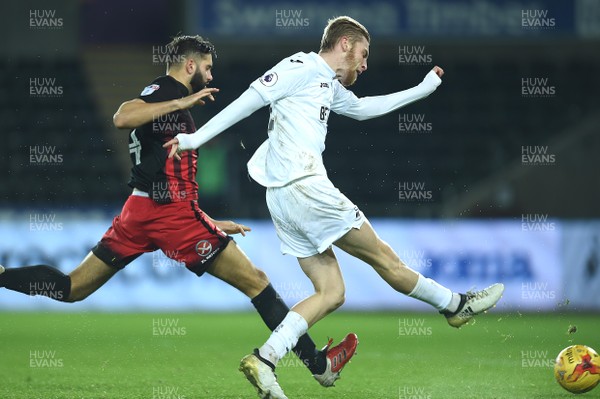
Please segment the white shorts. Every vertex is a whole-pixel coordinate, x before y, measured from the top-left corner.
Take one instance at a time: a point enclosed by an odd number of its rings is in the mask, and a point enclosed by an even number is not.
[[[366,220],[362,212],[325,177],[321,176],[310,176],[295,181],[283,187],[277,187],[267,188],[266,195],[267,204],[279,238],[281,242],[281,253],[301,258],[308,257],[323,252],[335,242],[353,228],[360,228]]]

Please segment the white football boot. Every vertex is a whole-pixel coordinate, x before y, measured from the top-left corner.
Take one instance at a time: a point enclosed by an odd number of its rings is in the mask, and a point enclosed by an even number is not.
[[[288,399],[277,381],[277,378],[274,372],[274,367],[266,362],[269,361],[259,358],[258,349],[254,353],[246,356],[241,361],[239,371],[243,372],[250,383],[257,389],[259,397],[262,399]]]
[[[452,312],[444,311],[440,312],[445,316],[449,325],[453,327],[459,328],[470,321],[474,316],[484,312],[495,306],[502,296],[504,289],[504,285],[500,283],[496,283],[482,290],[474,292],[469,291],[465,294],[461,294],[461,300],[456,312]]]

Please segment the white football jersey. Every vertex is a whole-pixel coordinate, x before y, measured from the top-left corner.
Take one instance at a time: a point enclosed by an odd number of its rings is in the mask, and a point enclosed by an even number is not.
[[[309,53],[300,52],[284,59],[251,84],[251,88],[255,89],[270,106],[270,118],[268,128],[268,138],[257,150],[248,163],[248,170],[253,179],[265,187],[280,187],[302,177],[314,175],[327,175],[322,159],[327,131],[327,123],[330,111],[341,112],[351,104],[358,100],[352,92],[343,87],[335,77],[335,73],[319,55],[313,52]]]

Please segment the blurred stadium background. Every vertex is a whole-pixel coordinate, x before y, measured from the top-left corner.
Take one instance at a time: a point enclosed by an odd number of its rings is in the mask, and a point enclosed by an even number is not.
[[[0,159],[3,176],[0,188],[0,263],[10,268],[40,262],[59,266],[65,272],[74,268],[106,230],[130,191],[126,185],[130,166],[126,133],[113,127],[112,116],[122,101],[135,98],[146,85],[166,70],[159,50],[177,33],[199,34],[211,40],[217,47],[213,86],[221,89],[216,102],[192,110],[199,126],[237,97],[256,78],[281,59],[298,51],[317,51],[322,30],[329,17],[346,14],[357,18],[372,32],[369,70],[352,89],[360,96],[382,94],[416,86],[431,67],[438,64],[446,70],[442,86],[427,99],[375,120],[360,122],[332,115],[324,158],[332,181],[371,218],[382,237],[414,268],[451,287],[464,290],[502,280],[508,289],[499,311],[600,311],[600,161],[600,100],[596,92],[600,84],[600,2],[593,0],[483,0],[479,1],[405,0],[322,1],[236,0],[30,1],[2,2],[0,80],[0,107],[4,145]],[[265,269],[284,298],[292,304],[309,294],[312,288],[291,257],[283,257],[264,201],[264,189],[249,179],[244,165],[266,136],[267,109],[260,110],[201,149],[199,173],[201,208],[214,217],[246,221],[255,231],[237,241],[259,267]],[[139,258],[88,300],[72,305],[0,291],[0,310],[77,310],[136,311],[251,310],[246,298],[207,276],[200,281],[160,252]],[[419,303],[399,297],[366,266],[340,254],[348,286],[346,310],[425,310]]]

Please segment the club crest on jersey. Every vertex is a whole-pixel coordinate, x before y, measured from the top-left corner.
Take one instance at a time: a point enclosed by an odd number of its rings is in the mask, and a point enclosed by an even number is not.
[[[264,85],[268,87],[272,86],[277,82],[278,78],[277,74],[274,72],[269,72],[260,78],[259,81]]]
[[[160,88],[160,86],[156,84],[152,84],[144,88],[140,95],[142,96],[146,96],[151,94]]]
[[[195,249],[198,255],[202,257],[208,257],[212,252],[212,245],[209,241],[205,240],[201,240],[196,244]]]

